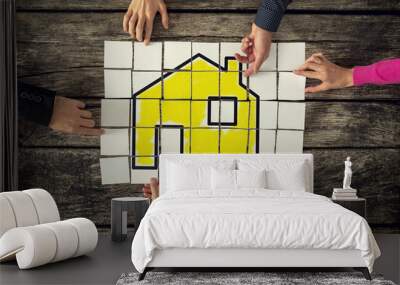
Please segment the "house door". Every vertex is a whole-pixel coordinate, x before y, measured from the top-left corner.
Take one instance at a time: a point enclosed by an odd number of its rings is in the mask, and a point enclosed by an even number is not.
[[[165,126],[165,125],[161,127],[160,141],[161,147],[161,153],[183,153],[184,145],[184,131],[183,126],[175,125]]]

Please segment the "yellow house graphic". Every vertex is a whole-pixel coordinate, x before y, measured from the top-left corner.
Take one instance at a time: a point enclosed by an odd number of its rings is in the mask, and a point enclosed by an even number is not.
[[[172,149],[181,153],[258,153],[259,100],[259,96],[247,88],[241,73],[242,65],[232,57],[226,57],[224,62],[221,66],[200,53],[195,55],[178,66],[174,71],[164,73],[161,77],[134,94],[133,114],[132,149],[132,167],[138,169],[158,169],[157,155],[168,152]]]

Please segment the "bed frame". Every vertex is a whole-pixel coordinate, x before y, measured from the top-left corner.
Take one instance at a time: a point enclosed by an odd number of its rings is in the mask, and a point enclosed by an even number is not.
[[[145,269],[139,276],[139,280],[143,280],[147,272],[156,268],[227,268],[238,269],[238,271],[246,271],[246,269],[263,268],[338,268],[349,267],[362,272],[367,281],[372,279],[359,250],[340,250],[318,249],[245,249],[232,248],[216,249],[170,248],[168,249],[156,250],[152,260]],[[253,157],[275,160],[285,159],[302,160],[306,162],[307,168],[307,187],[306,191],[313,192],[313,158],[312,154],[250,154],[246,155],[240,154],[197,155],[179,154],[161,154],[159,164],[160,192],[161,196],[167,190],[162,186],[166,184],[167,176],[166,165],[167,161],[197,160],[208,159],[250,159]]]

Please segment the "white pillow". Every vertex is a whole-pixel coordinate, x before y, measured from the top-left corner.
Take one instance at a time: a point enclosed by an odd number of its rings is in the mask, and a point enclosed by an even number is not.
[[[240,188],[267,188],[267,173],[266,169],[261,169],[263,170],[236,170],[237,187]]]
[[[238,161],[238,170],[253,170],[266,169],[267,183],[267,189],[279,190],[300,191],[306,191],[307,187],[306,171],[307,164],[303,161],[293,160],[287,159],[283,160],[273,159],[252,159],[246,160],[242,159]]]
[[[222,189],[227,189],[232,190],[236,189],[236,170],[226,169],[220,169],[212,168],[211,171],[211,189],[215,190]]]
[[[231,160],[218,160],[216,161],[196,161],[190,162],[186,161],[182,162],[174,162],[170,161],[167,165],[167,174],[168,174],[166,186],[167,191],[180,191],[198,189],[211,189],[211,168],[222,169],[235,169],[235,161]]]

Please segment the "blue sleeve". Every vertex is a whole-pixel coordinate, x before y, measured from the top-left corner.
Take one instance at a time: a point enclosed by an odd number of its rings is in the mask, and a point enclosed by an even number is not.
[[[45,126],[49,125],[53,112],[53,106],[54,102],[55,92],[20,82],[18,82],[18,108],[19,118],[37,123]]]
[[[292,0],[262,0],[256,16],[255,23],[260,28],[267,30],[271,32],[276,32],[279,26],[287,7]]]

